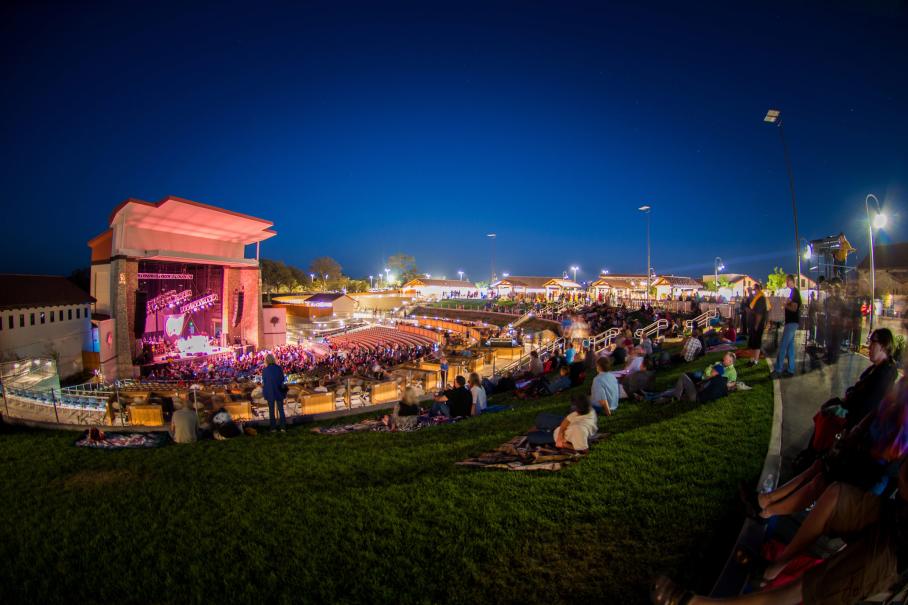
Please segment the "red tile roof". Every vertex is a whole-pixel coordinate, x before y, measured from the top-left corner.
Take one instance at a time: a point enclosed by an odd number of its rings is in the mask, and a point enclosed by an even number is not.
[[[0,310],[20,309],[40,307],[61,306],[95,303],[94,298],[64,277],[60,276],[0,274]]]

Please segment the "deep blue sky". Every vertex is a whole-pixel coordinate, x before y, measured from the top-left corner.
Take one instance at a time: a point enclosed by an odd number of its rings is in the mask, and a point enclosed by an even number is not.
[[[775,263],[794,269],[790,200],[778,131],[761,121],[769,106],[782,109],[794,166],[802,236],[812,238],[845,230],[863,257],[866,247],[863,195],[873,191],[901,216],[884,236],[900,242],[908,230],[908,5],[903,2],[806,3],[792,2],[651,3],[485,2],[462,2],[315,2],[266,7],[266,3],[220,3],[210,10],[163,4],[5,4],[0,15],[4,92],[0,99],[4,202],[0,271],[64,273],[90,262],[86,241],[104,229],[110,209],[128,196],[157,201],[169,193],[274,220],[279,236],[263,244],[263,255],[306,266],[314,256],[331,255],[355,276],[380,271],[383,255],[408,251],[424,271],[453,277],[459,267],[478,280],[489,275],[488,231],[497,232],[497,268],[516,274],[547,274],[579,263],[584,280],[601,270],[642,271],[645,265],[644,222],[636,206],[652,204],[653,265],[660,273],[709,274],[716,254],[733,270],[764,277]]]

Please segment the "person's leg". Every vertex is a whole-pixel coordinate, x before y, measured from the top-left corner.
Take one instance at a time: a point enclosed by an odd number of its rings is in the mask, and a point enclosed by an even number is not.
[[[785,364],[785,358],[787,357],[787,364],[788,372],[793,374],[795,370],[795,348],[794,343],[798,324],[794,323],[787,323],[784,327],[778,355],[775,365],[775,372],[781,373]]]
[[[810,467],[781,486],[770,492],[758,495],[758,503],[761,508],[765,508],[773,503],[784,499],[800,488],[822,472],[823,468],[823,463],[818,460],[813,463]]]
[[[787,515],[797,513],[803,511],[821,495],[826,488],[828,484],[825,476],[821,473],[816,476],[801,488],[795,491],[785,498],[774,502],[762,510],[761,516],[765,518],[780,515]]]
[[[268,405],[269,421],[271,431],[275,429],[275,401],[271,399],[267,400]]]
[[[670,392],[666,391],[669,395],[671,397],[676,400],[680,400],[685,390],[685,380],[690,381],[689,377],[686,376],[686,374],[682,374],[678,379],[674,387]]]
[[[286,422],[284,406],[284,400],[282,399],[275,402],[279,411],[279,415],[280,419],[279,423],[279,427],[282,431],[285,428]]]

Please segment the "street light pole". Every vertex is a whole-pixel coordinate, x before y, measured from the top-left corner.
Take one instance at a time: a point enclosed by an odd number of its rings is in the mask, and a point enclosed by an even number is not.
[[[573,281],[576,282],[576,275],[579,268],[578,266],[571,266],[571,269],[573,273]]]
[[[794,236],[797,265],[797,278],[796,287],[801,288],[801,263],[800,242],[795,191],[792,168],[787,143],[785,139],[780,110],[770,109],[764,118],[765,122],[778,125],[781,140],[787,169],[792,204],[794,227]]]
[[[486,236],[491,239],[491,267],[490,286],[495,280],[495,245],[496,233],[490,233]]]
[[[868,220],[869,246],[870,250],[869,258],[870,262],[871,294],[869,324],[869,334],[873,331],[875,312],[875,268],[874,249],[873,230],[875,227],[879,229],[885,226],[887,218],[882,212],[878,198],[873,194],[868,194],[865,199],[865,209]],[[869,202],[872,197],[874,201],[877,209],[877,213],[871,220]]]
[[[646,284],[645,299],[649,303],[651,272],[651,258],[650,235],[650,221],[651,205],[643,205],[637,209],[646,215],[646,243],[647,247],[646,276]]]
[[[370,283],[370,289],[373,289],[373,275],[369,275]]]
[[[716,256],[714,260],[715,284],[717,296],[718,298],[719,285],[718,278],[718,274],[719,270],[724,270],[724,264],[720,257]]]

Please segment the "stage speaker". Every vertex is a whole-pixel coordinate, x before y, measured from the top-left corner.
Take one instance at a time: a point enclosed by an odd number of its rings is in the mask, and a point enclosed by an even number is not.
[[[233,327],[238,327],[240,324],[243,316],[244,300],[244,291],[239,291],[235,293],[234,310]]]
[[[134,329],[134,337],[139,338],[143,336],[145,331],[147,308],[147,293],[143,291],[136,291],[135,296]]]

